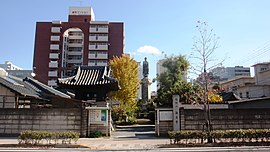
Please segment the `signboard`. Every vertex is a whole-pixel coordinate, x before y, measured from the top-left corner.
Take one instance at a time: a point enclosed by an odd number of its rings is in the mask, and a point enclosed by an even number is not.
[[[107,123],[107,110],[102,110],[98,109],[98,110],[93,109],[89,111],[89,120],[91,124],[100,124]]]
[[[91,15],[91,7],[70,7],[69,10],[69,15]]]
[[[179,111],[179,102],[180,98],[179,95],[173,95],[173,130],[175,131],[180,130],[180,126]]]
[[[101,110],[101,121],[106,121],[107,119],[107,110]]]
[[[162,121],[168,121],[173,120],[173,111],[160,111],[159,117],[160,116],[159,120]]]

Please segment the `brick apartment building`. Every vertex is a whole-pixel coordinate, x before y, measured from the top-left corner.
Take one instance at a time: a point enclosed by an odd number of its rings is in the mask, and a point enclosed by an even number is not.
[[[50,86],[57,86],[56,79],[68,77],[74,74],[73,71],[76,67],[81,65],[96,66],[106,66],[109,60],[113,58],[113,56],[120,56],[123,54],[124,44],[124,22],[95,21],[95,16],[92,8],[88,7],[70,7],[69,10],[68,22],[55,21],[49,22],[36,22],[36,30],[34,52],[33,71],[36,75],[36,79]]]

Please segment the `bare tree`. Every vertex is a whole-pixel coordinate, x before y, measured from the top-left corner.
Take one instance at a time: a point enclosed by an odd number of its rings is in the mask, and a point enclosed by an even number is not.
[[[212,57],[212,56],[214,52],[219,46],[218,40],[219,38],[213,33],[213,29],[209,29],[208,25],[206,22],[202,22],[198,21],[196,27],[199,33],[199,36],[195,37],[194,38],[194,42],[192,50],[193,50],[192,58],[199,60],[199,64],[192,68],[194,72],[198,72],[202,73],[200,74],[202,78],[203,96],[203,102],[205,114],[205,125],[207,132],[211,133],[212,127],[211,118],[209,105],[208,96],[208,75],[207,71],[212,68],[220,64],[221,62],[217,64],[210,67],[209,66],[209,62],[214,61],[215,61]],[[208,139],[208,142],[212,142],[212,139]]]

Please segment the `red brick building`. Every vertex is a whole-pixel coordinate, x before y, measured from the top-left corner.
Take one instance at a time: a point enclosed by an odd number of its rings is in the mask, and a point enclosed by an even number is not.
[[[73,69],[80,65],[97,66],[107,66],[109,59],[113,59],[113,56],[120,56],[123,54],[124,44],[124,26],[123,22],[95,21],[95,17],[92,8],[88,7],[70,7],[69,11],[68,22],[55,21],[49,22],[36,22],[36,30],[34,52],[33,70],[36,75],[36,79],[50,86],[57,86],[56,82],[57,78],[64,78],[73,75]]]

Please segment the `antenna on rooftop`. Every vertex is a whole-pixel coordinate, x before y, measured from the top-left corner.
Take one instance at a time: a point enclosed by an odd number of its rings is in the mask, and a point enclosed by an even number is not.
[[[82,0],[78,1],[80,2],[80,6],[82,6]]]

